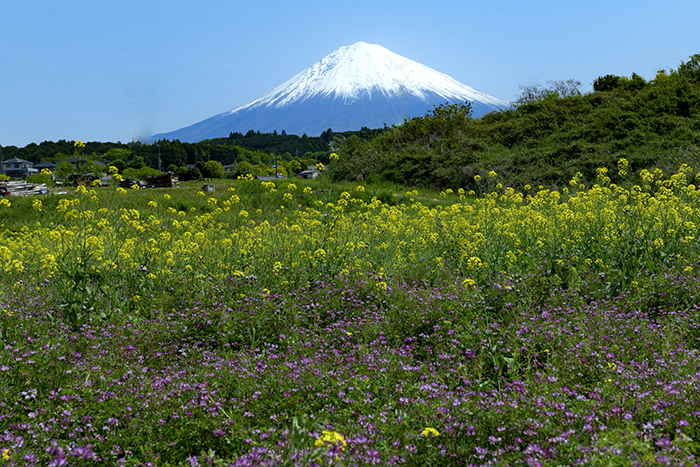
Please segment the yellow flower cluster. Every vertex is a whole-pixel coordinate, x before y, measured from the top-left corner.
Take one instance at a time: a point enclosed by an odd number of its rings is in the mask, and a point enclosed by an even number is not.
[[[190,211],[160,208],[156,200],[145,201],[148,211],[122,207],[127,196],[111,196],[110,202],[98,199],[93,191],[81,186],[75,195],[59,199],[55,209],[47,209],[48,202],[35,199],[32,205],[43,222],[19,233],[0,230],[0,277],[11,277],[28,269],[42,271],[47,277],[56,273],[58,260],[79,249],[89,256],[95,273],[107,277],[139,270],[141,258],[150,258],[148,278],[157,279],[182,273],[221,279],[236,273],[273,278],[265,286],[274,293],[281,284],[293,282],[299,270],[354,271],[376,274],[378,270],[409,270],[419,264],[438,273],[448,264],[470,278],[461,283],[467,290],[502,270],[516,272],[528,269],[546,253],[558,264],[581,270],[605,270],[621,259],[619,252],[634,246],[636,253],[654,256],[673,254],[689,268],[700,253],[697,227],[700,223],[699,190],[693,183],[692,169],[684,167],[666,180],[659,171],[642,172],[643,186],[624,188],[607,182],[567,194],[542,188],[521,193],[509,188],[480,197],[464,197],[431,205],[424,204],[413,190],[395,204],[384,203],[374,197],[368,202],[362,187],[316,198],[304,197],[305,207],[298,206],[291,183],[282,195],[273,194],[278,188],[273,182],[261,182],[262,189],[285,200],[286,209],[262,209],[247,200],[245,194],[231,192],[228,198],[207,198],[207,210]],[[385,282],[378,279],[377,290],[388,290]],[[572,187],[581,185],[579,173],[572,180]],[[1,199],[0,208],[11,207],[8,199]],[[305,187],[302,193],[309,195],[312,189]],[[125,195],[127,191],[121,188],[116,191]]]
[[[323,430],[321,436],[315,441],[314,445],[317,447],[323,447],[327,445],[335,444],[341,446],[342,450],[347,444],[343,436],[339,433],[335,431],[331,431]]]

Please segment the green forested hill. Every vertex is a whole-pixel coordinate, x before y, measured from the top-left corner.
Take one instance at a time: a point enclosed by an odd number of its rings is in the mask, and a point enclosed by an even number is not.
[[[416,186],[436,188],[478,188],[473,177],[495,171],[503,184],[521,189],[525,183],[552,186],[563,186],[579,171],[583,180],[594,181],[598,167],[615,168],[620,158],[629,160],[629,174],[638,174],[642,168],[658,167],[665,170],[675,170],[684,162],[700,170],[700,53],[669,72],[659,72],[654,80],[646,81],[635,73],[630,78],[606,75],[596,79],[591,93],[562,97],[553,89],[506,111],[488,114],[478,120],[471,119],[469,104],[438,107],[428,115],[412,119],[367,142],[350,137],[332,170],[335,179],[383,180]]]

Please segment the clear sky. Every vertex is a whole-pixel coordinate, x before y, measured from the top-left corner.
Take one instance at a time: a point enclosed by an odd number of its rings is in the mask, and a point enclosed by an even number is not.
[[[587,92],[596,78],[606,74],[629,76],[634,72],[650,80],[660,68],[676,68],[681,61],[700,51],[700,1],[675,1],[623,0],[555,1],[491,0],[475,1],[351,0],[344,2],[317,1],[153,0],[0,0],[0,145],[24,146],[32,142],[67,140],[128,142],[156,133],[176,130],[254,100],[340,47],[360,41],[382,45],[392,51],[444,73],[476,89],[499,98],[513,100],[519,93],[519,85],[546,84],[547,80],[579,79]]]

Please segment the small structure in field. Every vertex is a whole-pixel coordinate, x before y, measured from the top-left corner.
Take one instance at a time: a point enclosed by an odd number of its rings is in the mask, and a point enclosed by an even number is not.
[[[157,176],[148,176],[146,182],[149,187],[162,188],[170,188],[179,187],[179,179],[177,175],[171,172],[170,172]]]

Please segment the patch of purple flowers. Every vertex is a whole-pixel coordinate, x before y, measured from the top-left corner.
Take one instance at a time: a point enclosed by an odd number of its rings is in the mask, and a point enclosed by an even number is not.
[[[522,464],[531,465],[582,464],[603,458],[655,459],[673,466],[698,463],[693,444],[700,436],[700,312],[694,298],[700,291],[698,280],[670,273],[662,279],[665,288],[676,292],[663,296],[628,292],[611,296],[605,289],[608,279],[591,275],[579,289],[549,289],[535,301],[523,299],[525,287],[537,287],[533,277],[498,278],[509,286],[465,289],[458,278],[432,285],[394,280],[386,290],[379,290],[371,278],[340,276],[326,277],[295,293],[241,298],[236,279],[224,281],[210,291],[193,291],[175,307],[109,325],[87,324],[75,331],[52,319],[47,297],[28,294],[9,296],[14,334],[0,349],[0,445],[14,461],[30,465],[142,465],[168,463],[187,465],[387,465],[445,463],[468,465]],[[315,444],[323,430],[336,432],[347,442],[320,446]],[[425,427],[435,428],[439,437],[420,436]]]

